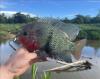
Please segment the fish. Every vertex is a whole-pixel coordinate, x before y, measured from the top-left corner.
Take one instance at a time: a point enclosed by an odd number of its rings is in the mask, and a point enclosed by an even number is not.
[[[50,57],[50,58],[58,60],[68,62],[66,63],[70,63],[72,62],[72,58],[71,55],[74,55],[76,59],[79,59],[80,55],[80,52],[84,46],[86,42],[86,40],[82,40],[76,43],[75,41],[74,43],[74,41],[78,34],[80,30],[78,26],[74,24],[67,24],[61,21],[56,19],[46,18],[44,19],[40,19],[35,22],[30,23],[23,26],[22,26],[20,31],[18,32],[17,37],[18,40],[20,44],[24,47],[29,51],[32,52],[38,50],[37,54],[42,58]]]

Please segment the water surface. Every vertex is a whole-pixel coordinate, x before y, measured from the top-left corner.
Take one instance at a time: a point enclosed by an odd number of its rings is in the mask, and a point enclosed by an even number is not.
[[[88,41],[87,44],[83,49],[81,53],[82,53],[81,55],[81,59],[86,59],[92,63],[93,63],[92,69],[83,71],[75,72],[63,72],[59,73],[53,72],[52,75],[52,79],[100,79],[100,41]],[[15,52],[9,45],[8,40],[7,42],[3,43],[0,44],[0,64],[4,64],[11,54]],[[47,62],[36,63],[37,67],[38,67],[38,71],[37,73],[38,79],[40,79],[40,77],[44,70],[46,70],[53,67],[59,66],[62,64],[56,63],[56,62],[52,60],[52,63],[51,61]],[[29,71],[25,73],[22,77],[23,79],[27,79],[31,78],[30,69]],[[18,48],[17,45],[15,45],[12,41],[12,45],[16,47],[17,48]],[[91,58],[93,59],[88,59]]]

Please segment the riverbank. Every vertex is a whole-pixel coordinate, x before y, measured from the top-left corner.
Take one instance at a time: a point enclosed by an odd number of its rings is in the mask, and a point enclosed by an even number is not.
[[[80,30],[81,28],[79,35],[78,34],[77,39],[81,39],[85,38],[89,40],[100,40],[100,24],[79,24]]]
[[[15,36],[15,34],[11,34],[8,32],[0,32],[0,42],[5,41],[11,39],[13,39]]]
[[[78,34],[77,39],[81,39],[86,38],[89,40],[100,40],[100,24],[78,24],[78,25],[81,29],[79,35]],[[0,24],[0,41],[9,40],[7,39],[12,39],[20,29],[21,26],[25,24]]]
[[[19,29],[20,31],[20,26],[23,24],[0,24],[0,42],[5,41],[11,39],[15,37],[17,32],[18,32]]]

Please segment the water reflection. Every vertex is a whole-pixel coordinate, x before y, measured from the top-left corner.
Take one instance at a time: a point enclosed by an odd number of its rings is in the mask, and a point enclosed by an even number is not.
[[[93,62],[93,66],[94,65],[92,69],[87,71],[77,72],[68,72],[58,73],[60,74],[56,73],[52,73],[52,79],[99,79],[100,77],[100,46],[95,48],[94,46],[93,48],[93,44],[91,47],[88,43],[88,45],[84,47],[82,51],[82,55],[81,56],[93,58],[92,60],[90,59],[91,62]],[[2,43],[0,46],[0,65],[2,63],[3,64],[9,57],[13,52],[14,54],[14,50],[9,46],[8,41],[6,43]],[[46,70],[46,69],[58,66],[60,65],[58,64],[54,61],[52,62],[43,62],[35,64],[38,66],[38,72],[37,73],[39,74],[37,74],[39,78],[37,79],[40,79],[40,74],[44,71],[42,70]],[[23,78],[21,79],[29,79],[30,78],[31,79],[31,76],[30,71],[28,72],[22,76]],[[13,44],[13,45],[17,47],[17,45]],[[98,42],[95,44],[100,44]]]
[[[88,57],[92,57],[95,56],[96,51],[95,48],[89,46],[85,46],[82,51],[82,56]]]
[[[82,56],[89,57],[91,57],[92,58],[96,56],[99,57],[100,52],[100,48],[96,48],[89,46],[85,46],[82,51]]]
[[[15,52],[9,45],[8,41],[9,42],[8,40],[7,42],[3,43],[1,43],[0,48],[0,64],[5,62],[7,60],[11,54]],[[93,58],[95,56],[100,57],[100,47],[96,48],[92,46],[91,46],[87,45],[89,46],[85,46],[82,51],[82,55],[80,55],[86,57],[90,57]],[[17,44],[13,43],[14,42],[10,42],[14,45],[14,47],[18,48]]]
[[[9,45],[7,41],[6,43],[2,43],[0,46],[0,63],[2,63],[3,64],[9,57],[12,53],[13,52],[14,52],[10,46]]]
[[[98,49],[97,50],[96,56],[99,57],[100,57],[100,48]]]
[[[11,54],[14,54],[15,50],[12,49],[9,44],[9,41],[7,41],[0,44],[0,64],[3,64],[7,61]],[[10,43],[16,48],[18,48],[18,45],[12,42]]]

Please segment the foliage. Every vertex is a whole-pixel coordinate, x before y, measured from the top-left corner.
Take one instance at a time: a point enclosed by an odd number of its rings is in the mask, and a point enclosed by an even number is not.
[[[76,15],[76,17],[70,20],[69,19],[65,17],[65,18],[61,20],[66,23],[70,23],[83,24],[95,24],[100,23],[100,11],[96,16],[92,17],[88,15],[87,16],[79,15],[81,14]]]
[[[33,22],[37,21],[39,17],[31,17],[28,15],[23,14],[19,12],[15,14],[11,17],[6,17],[4,13],[0,14],[0,23],[26,23]],[[69,19],[66,17],[63,19],[60,20],[66,23],[71,23],[82,24],[86,24],[95,23],[93,24],[98,23],[100,23],[100,11],[96,16],[92,17],[88,15],[89,16],[85,16],[78,14],[78,16],[77,14],[75,18],[71,19]]]
[[[51,79],[51,72],[44,72],[43,76],[42,74],[42,79]]]
[[[35,64],[33,64],[32,67],[32,73],[31,71],[32,75],[32,79],[37,79],[37,68]],[[42,76],[42,79],[51,79],[51,72],[44,72]]]
[[[20,31],[20,26],[23,24],[0,24],[0,42],[5,41],[8,39],[12,39],[16,34],[18,31],[19,29]]]
[[[87,38],[87,33],[85,31],[81,30],[76,39],[82,39]]]
[[[18,76],[17,76],[13,79],[22,79]]]
[[[85,20],[85,17],[81,15],[75,15],[77,16],[73,19],[72,19],[71,23],[72,21],[72,23],[83,24]]]
[[[17,31],[21,28],[19,27],[23,24],[0,24],[0,33],[1,31],[13,33],[19,32]]]
[[[100,24],[77,24],[79,25],[81,29],[76,39],[81,39],[85,38],[91,40],[100,40]]]
[[[80,25],[81,30],[78,36],[77,35],[77,39],[87,38],[88,39],[95,40],[93,39],[97,40],[98,39],[99,41],[100,37],[100,24],[99,23],[97,24],[78,24],[79,27]],[[11,34],[16,34],[22,25],[25,25],[23,24],[0,24],[0,40],[4,39],[4,37],[8,36],[9,32]]]
[[[92,40],[90,39],[95,40],[100,40],[100,30],[89,30],[85,31],[87,32],[87,37],[88,35],[87,39]]]
[[[100,40],[100,30],[81,30],[78,36],[77,35],[77,39],[81,39],[85,38],[89,40]]]
[[[66,17],[60,21],[62,21],[62,22],[66,23],[70,23],[71,21]]]
[[[5,14],[4,13],[0,14],[0,23],[26,23],[35,21],[39,18],[35,17],[31,17],[28,15],[23,14],[19,12],[13,15],[11,16],[13,17],[9,17],[5,16]]]
[[[32,66],[32,73],[31,71],[32,75],[32,79],[36,79],[37,69],[36,65],[34,63]]]
[[[5,23],[7,21],[7,17],[3,14],[0,14],[0,23]]]

